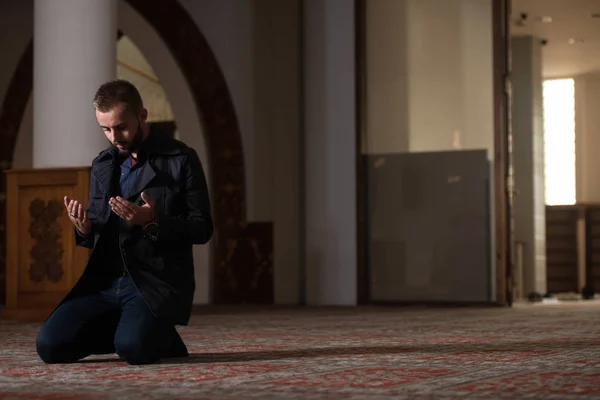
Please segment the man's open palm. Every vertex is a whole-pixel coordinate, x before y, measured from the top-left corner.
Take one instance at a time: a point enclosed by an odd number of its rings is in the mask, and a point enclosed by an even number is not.
[[[84,235],[88,235],[91,230],[91,223],[88,217],[87,212],[82,204],[76,200],[70,199],[66,195],[64,198],[64,204],[70,219],[73,224],[80,233]]]
[[[113,212],[123,219],[135,225],[144,226],[155,219],[154,202],[149,196],[142,192],[141,197],[145,204],[141,206],[135,204],[119,196],[110,198],[109,203]]]

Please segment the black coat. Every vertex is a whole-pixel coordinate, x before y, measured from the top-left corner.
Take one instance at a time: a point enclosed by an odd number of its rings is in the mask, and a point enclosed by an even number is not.
[[[137,180],[127,194],[121,194],[124,198],[139,204],[142,191],[155,201],[155,209],[159,225],[158,234],[154,240],[143,232],[142,227],[132,225],[112,212],[108,202],[118,186],[120,163],[117,149],[112,146],[99,154],[92,164],[90,178],[88,214],[92,224],[92,233],[84,238],[76,233],[76,244],[93,249],[84,273],[64,301],[74,296],[98,290],[100,284],[107,284],[102,280],[106,273],[106,254],[111,243],[115,243],[115,231],[106,228],[109,218],[117,218],[120,225],[118,239],[127,270],[154,315],[171,319],[177,324],[186,325],[189,321],[195,288],[194,267],[192,250],[193,244],[206,244],[210,239],[213,232],[209,194],[203,168],[195,150],[176,140],[170,138],[152,128],[150,134],[143,144],[143,149],[140,153],[141,168]]]

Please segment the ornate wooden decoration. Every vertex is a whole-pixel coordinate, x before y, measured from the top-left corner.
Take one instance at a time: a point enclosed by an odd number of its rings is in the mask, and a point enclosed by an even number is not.
[[[31,202],[29,209],[31,220],[29,231],[30,235],[36,242],[30,250],[30,254],[33,261],[29,270],[29,276],[32,281],[37,282],[41,282],[47,278],[54,283],[59,282],[63,275],[62,260],[64,249],[61,242],[62,228],[57,220],[64,210],[64,206],[59,202],[55,200],[51,200],[46,203],[42,200],[37,198]]]
[[[272,304],[274,300],[273,287],[273,249],[269,244],[273,242],[273,224],[268,222],[250,223],[231,236],[237,237],[227,242],[226,253],[217,272],[214,291],[216,303],[235,304],[245,303],[264,304]]]
[[[89,254],[87,249],[75,246],[74,231],[72,224],[64,209],[63,197],[77,198],[83,202],[87,202],[89,183],[89,168],[80,168],[13,170],[7,172],[7,229],[10,233],[7,238],[7,268],[6,272],[7,284],[7,306],[2,312],[3,317],[19,320],[43,320],[73,286],[85,268]]]

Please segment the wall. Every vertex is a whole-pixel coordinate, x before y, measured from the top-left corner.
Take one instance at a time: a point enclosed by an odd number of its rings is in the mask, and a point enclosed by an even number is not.
[[[117,42],[117,77],[128,80],[136,86],[142,97],[144,102],[144,106],[148,111],[148,122],[161,121],[171,121],[175,119],[172,109],[163,87],[154,70],[148,62],[144,55],[128,36],[124,36]]]
[[[0,64],[0,99],[4,99],[5,94],[13,74],[24,51],[32,36],[33,28],[33,0],[3,0],[0,4],[0,37],[4,39],[0,43],[0,49],[2,56],[2,61]]]
[[[186,9],[204,35],[220,65],[230,90],[242,133],[245,162],[248,197],[248,216],[250,220],[257,220],[255,216],[254,167],[254,100],[255,86],[253,81],[254,69],[254,42],[255,38],[254,11],[254,1],[234,0],[179,0],[180,4]]]
[[[576,202],[581,203],[600,203],[600,185],[596,176],[600,168],[600,159],[598,155],[600,151],[600,114],[598,110],[600,103],[600,71],[576,76],[575,81],[575,137],[576,155],[575,159],[576,165]]]
[[[518,192],[514,202],[515,240],[524,243],[523,256],[523,287],[525,296],[531,292],[546,293],[546,243],[545,210],[544,155],[542,75],[542,47],[539,39],[531,36],[512,37],[513,119],[513,158],[515,182],[515,188]]]
[[[363,138],[362,152],[366,154],[409,151],[429,151],[459,149],[489,149],[489,158],[493,160],[492,16],[491,1],[471,0],[396,0],[392,1],[367,1],[367,133]]]
[[[12,167],[15,169],[26,169],[33,168],[33,96],[30,96],[21,123],[13,154],[13,163]]]
[[[300,130],[301,107],[300,102],[301,81],[300,26],[300,0],[255,0],[254,83],[255,87],[254,106],[254,202],[254,219],[274,221],[274,257],[275,303],[280,304],[297,304],[302,298],[301,290],[304,271],[301,244],[302,226],[300,222],[302,202],[301,195],[301,180],[300,145],[303,140]]]
[[[274,221],[274,255],[275,303],[280,304],[297,304],[300,300],[300,288],[302,277],[300,239],[300,175],[299,146],[300,140],[300,48],[299,27],[300,9],[298,0],[180,0],[209,42],[227,80],[238,116],[243,139],[247,183],[248,217],[249,221]]]
[[[494,155],[493,62],[492,0],[395,0],[391,1],[367,1],[366,40],[366,127],[361,137],[361,154],[373,154],[478,149],[487,150],[487,158],[492,164]],[[495,298],[495,257],[491,257],[494,253],[495,237],[494,219],[490,217],[488,235],[491,269],[485,271],[490,278],[490,299]],[[489,215],[493,209],[493,169],[489,167]],[[372,188],[377,184],[371,175],[367,179]],[[398,270],[399,266],[387,261],[390,269]],[[375,193],[372,189],[367,196]],[[391,219],[386,223],[394,224]]]
[[[275,227],[275,290],[277,303],[297,303],[302,296],[301,289],[306,278],[307,300],[314,304],[355,304],[356,256],[354,134],[354,2],[347,0],[180,0],[207,38],[225,74],[241,125],[247,171],[248,213],[250,221],[273,220]],[[399,0],[395,1],[367,1],[371,22],[369,64],[368,132],[363,152],[414,151],[466,148],[493,148],[491,9],[489,2],[473,0]],[[119,26],[143,52],[161,80],[179,126],[182,139],[197,149],[205,161],[206,157],[197,114],[184,80],[169,53],[147,23],[122,2],[119,12]],[[15,39],[0,49],[14,65],[31,36],[32,1],[6,0],[9,24],[0,24],[0,30]],[[195,253],[201,261],[196,272],[199,285],[196,301],[207,302],[210,296],[208,264],[202,254]],[[6,61],[0,67],[0,90],[4,90],[14,68]],[[302,13],[307,27],[300,38],[299,20]],[[305,118],[305,139],[299,129],[301,117]],[[301,216],[306,215],[306,235],[301,224]],[[300,58],[301,40],[305,47],[304,61]],[[307,256],[306,275],[300,263]],[[306,79],[301,81],[301,66],[305,69]],[[306,153],[306,165],[300,161],[302,152]]]

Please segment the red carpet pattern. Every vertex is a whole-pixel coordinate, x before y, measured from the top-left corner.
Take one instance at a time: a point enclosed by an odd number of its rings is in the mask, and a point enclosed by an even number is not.
[[[34,341],[39,325],[0,321],[0,398],[5,399],[315,399],[436,399],[440,398],[515,399],[528,398],[561,399],[600,399],[600,305],[593,303],[527,306],[511,308],[482,308],[440,309],[418,308],[291,309],[223,311],[195,315],[189,326],[179,329],[192,354],[189,358],[167,360],[151,366],[128,366],[113,356],[94,356],[72,365],[44,365],[36,358]]]

